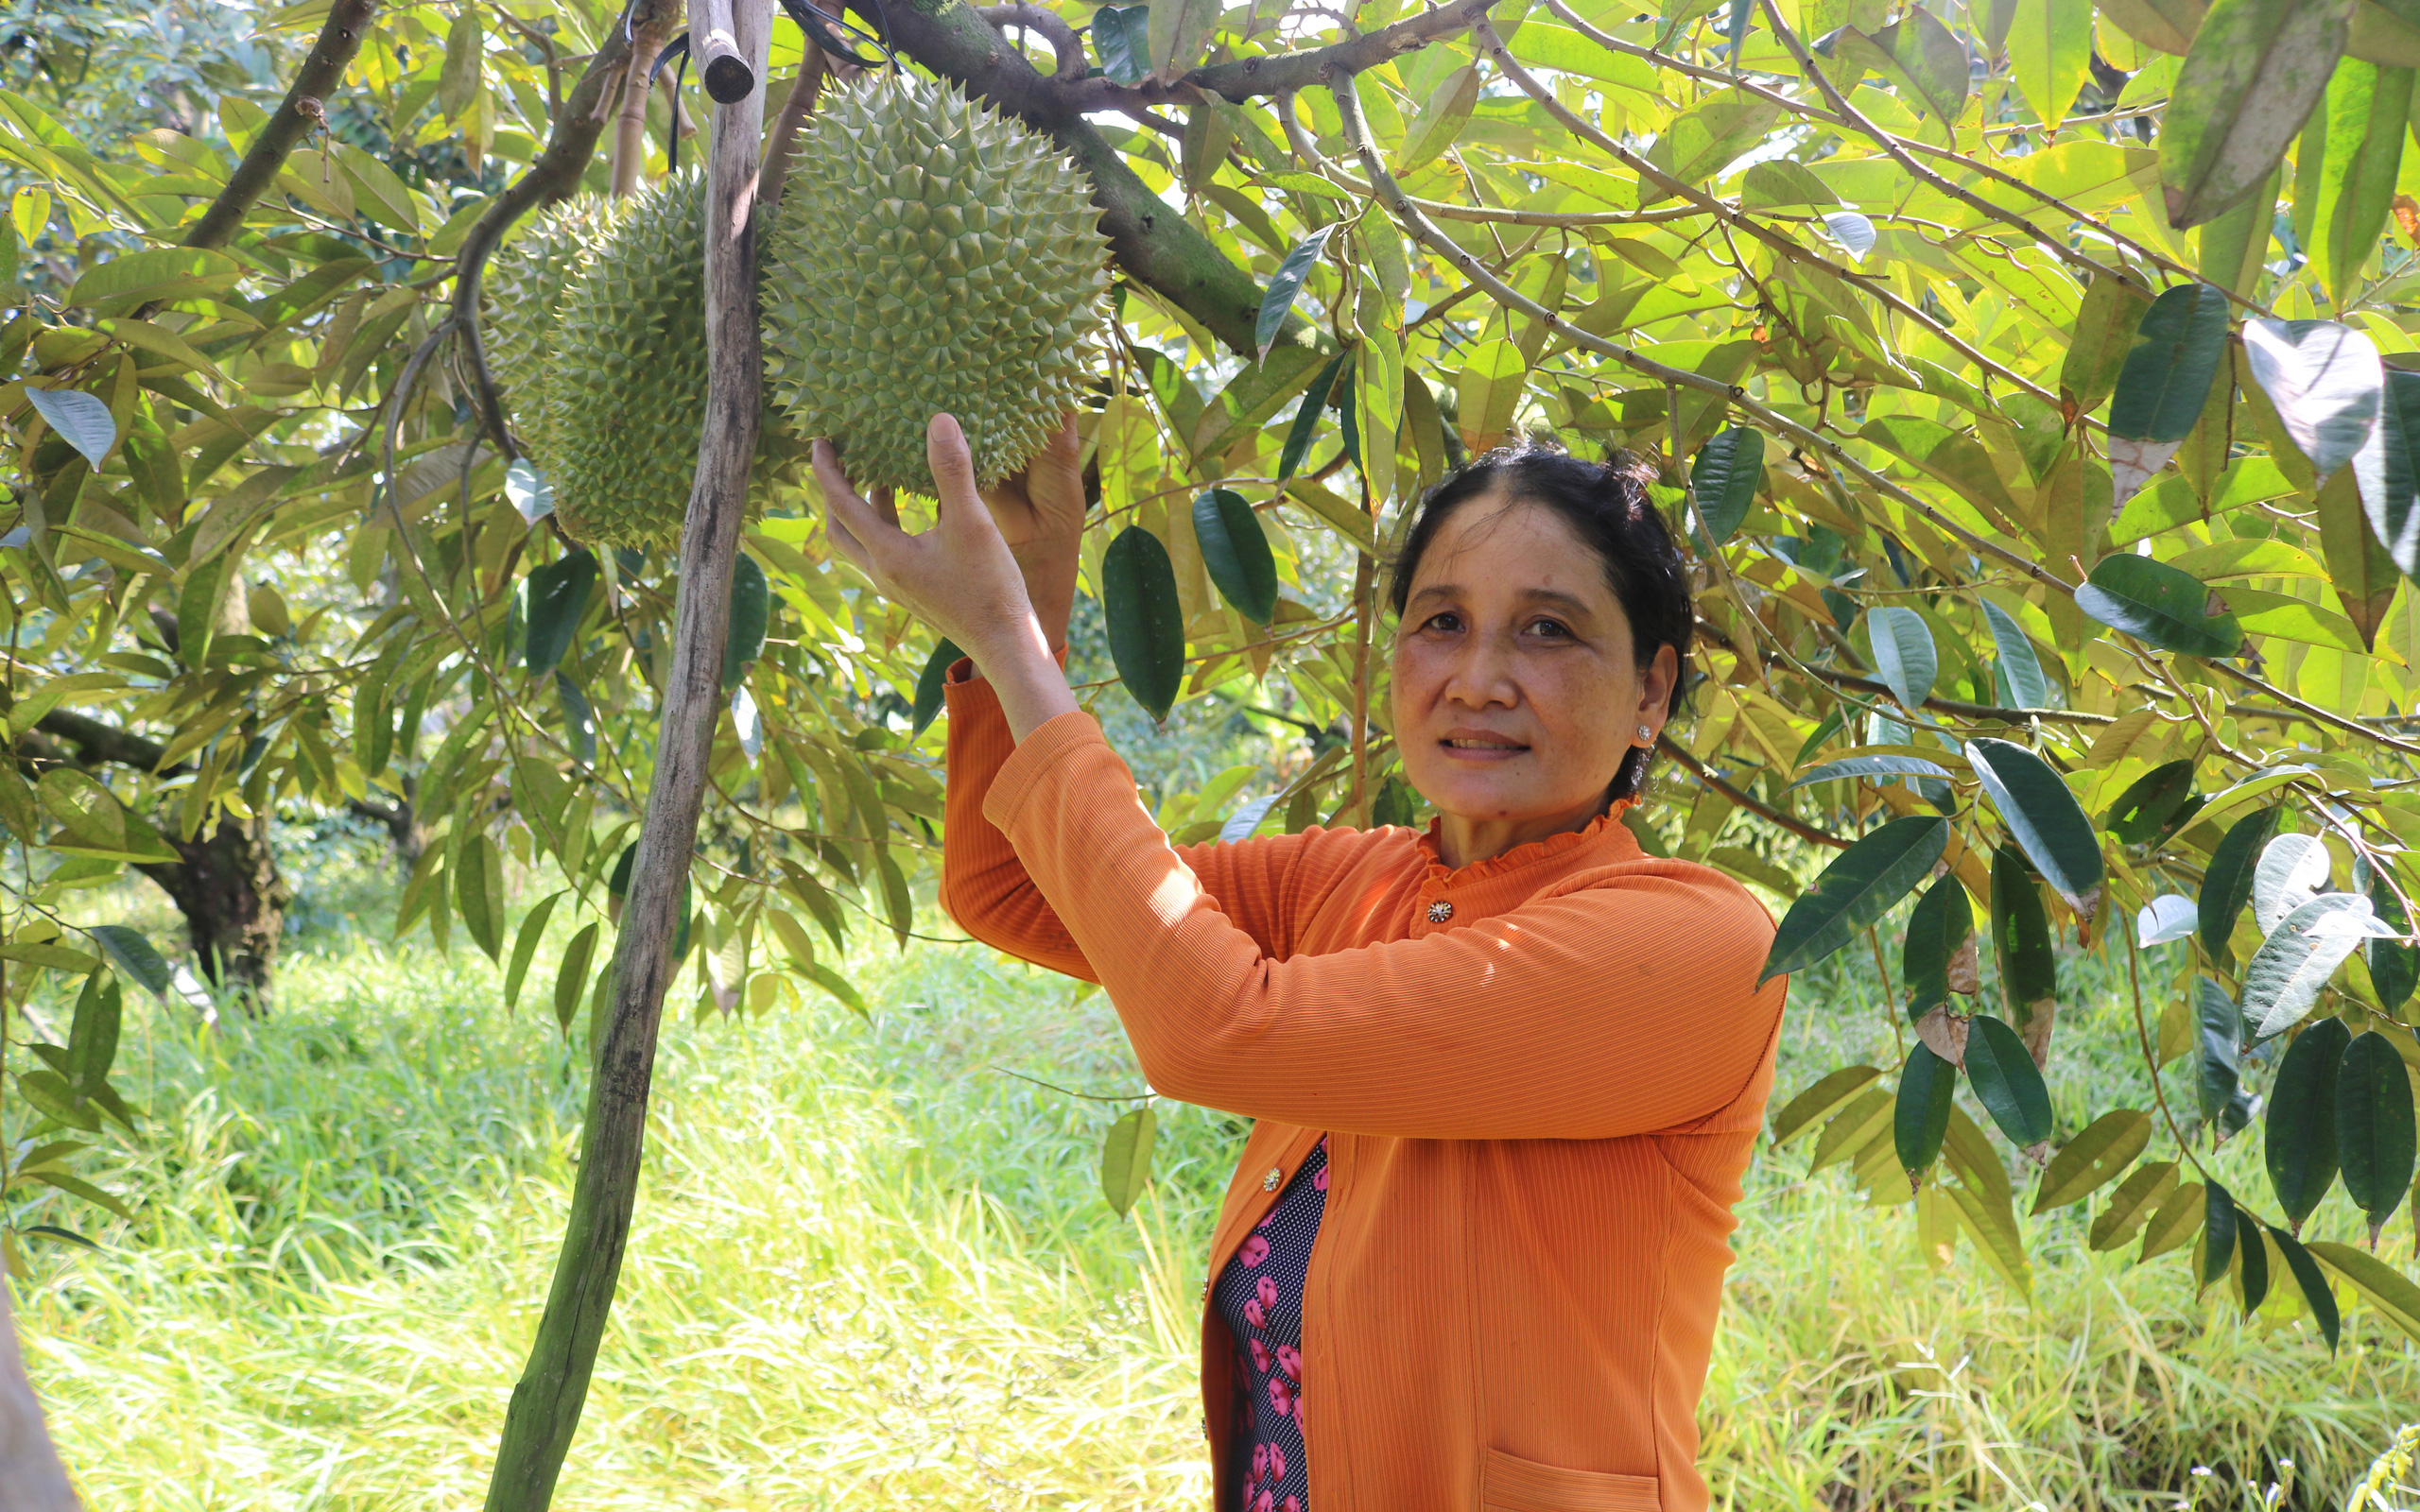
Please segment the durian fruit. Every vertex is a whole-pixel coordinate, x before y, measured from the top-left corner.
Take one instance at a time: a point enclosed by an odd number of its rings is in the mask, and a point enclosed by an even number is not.
[[[596,248],[613,226],[619,202],[602,196],[583,196],[530,218],[519,234],[497,249],[491,259],[482,281],[482,336],[489,367],[500,386],[521,441],[535,456],[548,450],[544,422],[554,334],[566,291],[593,265]]]
[[[1085,180],[1046,138],[970,100],[955,84],[891,73],[826,94],[801,143],[765,266],[768,383],[800,435],[830,438],[855,485],[933,495],[925,445],[925,423],[936,410],[954,414],[966,434],[980,483],[987,487],[1031,460],[1076,401],[1106,313],[1108,248]]]
[[[533,460],[551,484],[557,520],[573,540],[608,546],[663,546],[678,540],[693,481],[705,405],[707,372],[703,302],[702,179],[684,171],[622,200],[586,266],[569,281],[551,329],[530,360],[544,368],[544,413]]]

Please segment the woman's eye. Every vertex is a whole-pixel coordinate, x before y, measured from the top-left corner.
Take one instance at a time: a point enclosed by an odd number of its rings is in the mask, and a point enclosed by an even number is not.
[[[1424,628],[1434,632],[1449,634],[1459,632],[1462,627],[1459,616],[1451,611],[1444,611],[1433,616],[1425,624]]]
[[[1531,627],[1532,632],[1548,638],[1561,639],[1569,638],[1571,632],[1562,622],[1549,619],[1543,618],[1532,622]]]

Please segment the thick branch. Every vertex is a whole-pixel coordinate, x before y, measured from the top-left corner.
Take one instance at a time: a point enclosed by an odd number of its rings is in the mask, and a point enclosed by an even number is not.
[[[833,69],[821,48],[812,36],[805,36],[800,70],[794,79],[769,134],[761,173],[759,189],[760,215],[769,220],[776,214],[795,152],[799,133],[813,112],[824,77]]]
[[[282,104],[249,147],[223,189],[184,237],[183,246],[212,249],[226,245],[240,228],[247,214],[270,185],[287,159],[309,132],[326,124],[326,99],[335,92],[361,45],[375,9],[374,0],[335,0],[318,39]]]
[[[730,20],[735,46],[756,82],[747,96],[715,110],[708,153],[704,220],[705,299],[709,372],[706,413],[681,546],[672,667],[666,681],[652,784],[612,974],[612,1015],[594,1049],[595,1073],[568,1229],[527,1369],[513,1394],[487,1503],[489,1512],[544,1512],[578,1423],[616,1286],[634,1204],[662,1005],[679,962],[672,955],[677,909],[690,872],[717,713],[731,587],[763,399],[756,288],[756,201],[763,121],[763,77],[770,26],[770,0],[735,0]]]
[[[994,28],[1017,27],[1040,34],[1052,51],[1055,66],[1054,77],[1062,82],[1084,78],[1088,66],[1080,39],[1066,21],[1040,5],[1018,1],[977,8],[977,14]]]
[[[34,728],[43,732],[75,743],[87,762],[102,762],[124,765],[163,776],[173,775],[190,769],[183,763],[163,771],[159,765],[165,754],[164,747],[141,736],[72,711],[55,710],[42,716]]]
[[[1485,18],[1496,0],[1460,0],[1370,33],[1324,47],[1276,55],[1250,58],[1194,70],[1184,77],[1184,83],[1236,101],[1328,82],[1340,71],[1357,73],[1456,33]]]

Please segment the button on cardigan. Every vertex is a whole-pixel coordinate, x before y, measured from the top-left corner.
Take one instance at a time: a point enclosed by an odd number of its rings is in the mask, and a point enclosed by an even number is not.
[[[1006,953],[1104,986],[1150,1083],[1163,1094],[1254,1119],[1213,1236],[1207,1275],[1217,1277],[1324,1136],[1330,1189],[1301,1305],[1308,1504],[1322,1512],[1698,1512],[1708,1505],[1695,1427],[1743,1174],[1770,1090],[1785,983],[1755,981],[1773,935],[1770,916],[1740,885],[1705,867],[1646,856],[1616,817],[1454,870],[1440,864],[1430,841],[1405,829],[1322,830],[1235,843],[1172,848],[1089,714],[1063,713],[1015,743],[992,689],[952,672],[942,903],[964,929]],[[1204,1298],[1201,1379],[1219,1508],[1232,1507],[1251,1460],[1233,1452],[1234,1335]]]

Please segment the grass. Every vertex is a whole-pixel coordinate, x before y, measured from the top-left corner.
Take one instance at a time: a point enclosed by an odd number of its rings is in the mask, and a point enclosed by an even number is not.
[[[1118,1221],[1097,1194],[1093,1152],[1115,1108],[1036,1086],[1012,1072],[1083,1092],[1132,1093],[1140,1083],[1105,1000],[967,948],[930,947],[856,967],[877,1016],[866,1025],[829,1002],[764,1018],[668,1024],[637,1229],[586,1416],[556,1503],[562,1507],[1150,1507],[1201,1505],[1206,1486],[1192,1349],[1203,1246],[1241,1124],[1165,1104],[1156,1181],[1133,1221]],[[370,908],[328,905],[289,960],[276,1018],[206,1032],[166,1009],[130,1016],[120,1082],[153,1116],[143,1138],[114,1144],[103,1184],[143,1204],[130,1225],[45,1196],[14,1221],[72,1221],[109,1245],[103,1255],[39,1247],[18,1295],[29,1365],[89,1505],[116,1509],[411,1509],[475,1505],[562,1233],[581,1092],[581,1052],[541,1016],[508,1017],[483,957],[386,947],[355,930]],[[2197,1300],[2175,1256],[2138,1269],[2084,1248],[2085,1207],[2029,1221],[2036,1281],[2031,1305],[1964,1249],[1938,1275],[1916,1256],[1909,1210],[1875,1213],[1839,1170],[1807,1178],[1797,1149],[1757,1159],[1704,1408],[1705,1469],[1723,1507],[2233,1508],[2280,1476],[2286,1506],[2334,1506],[2420,1398],[2420,1351],[2356,1303],[2336,1357],[2283,1305],[2242,1322],[2215,1290]],[[1781,1092],[1848,1058],[1896,1059],[1870,985],[1846,967],[1803,977],[1794,991]],[[2062,1032],[2061,1131],[2147,1091],[2118,1048],[2132,1011],[2094,966]],[[2234,1146],[2221,1160],[2246,1193],[2265,1189]]]

